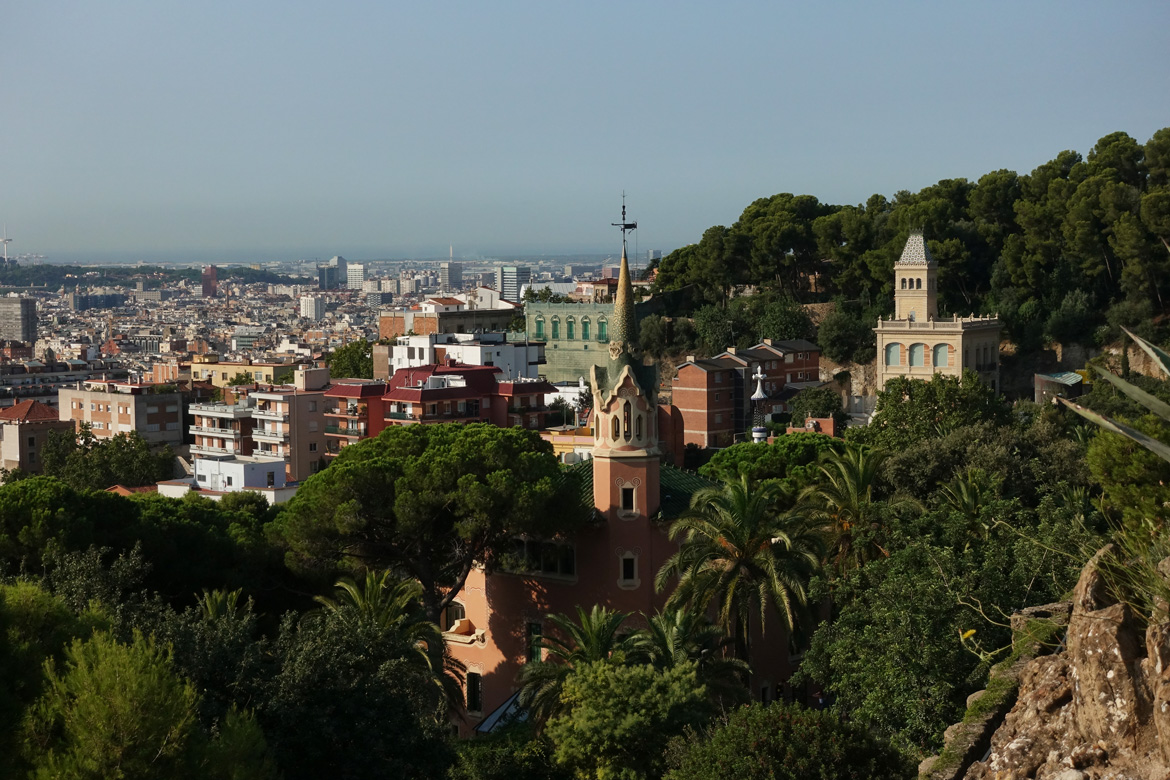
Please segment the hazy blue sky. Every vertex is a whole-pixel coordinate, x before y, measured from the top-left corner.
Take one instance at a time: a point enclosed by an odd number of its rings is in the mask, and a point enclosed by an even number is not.
[[[842,204],[1006,167],[1027,172],[1066,148],[1086,153],[1101,135],[1122,129],[1144,143],[1157,128],[1170,125],[1170,2],[693,3],[689,2],[309,2],[254,0],[171,2],[5,0],[0,7],[0,222],[7,223],[11,252],[42,253],[53,259],[278,259],[342,254],[356,258],[447,254],[549,253],[613,250],[622,189],[641,228],[638,247],[668,250],[695,241],[710,224],[730,224],[752,200],[787,190]]]

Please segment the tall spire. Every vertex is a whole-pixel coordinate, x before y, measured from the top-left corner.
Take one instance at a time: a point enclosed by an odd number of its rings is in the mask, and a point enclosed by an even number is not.
[[[615,294],[613,320],[611,332],[613,341],[625,344],[626,350],[630,350],[634,335],[634,298],[626,250],[623,246],[618,284]]]
[[[632,352],[638,336],[635,331],[634,302],[632,284],[628,262],[626,233],[637,229],[637,222],[628,222],[626,215],[625,195],[623,191],[622,219],[620,223],[611,223],[621,230],[623,244],[619,278],[614,300],[614,311],[611,332],[611,343],[623,351]]]

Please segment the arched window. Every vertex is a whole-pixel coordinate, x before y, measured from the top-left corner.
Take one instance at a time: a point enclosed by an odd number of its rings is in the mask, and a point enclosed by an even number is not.
[[[922,280],[923,279],[919,278],[916,281],[916,289],[922,289]]]
[[[554,318],[552,322],[552,328],[551,337],[554,341],[560,338],[560,324],[559,320]]]
[[[912,310],[911,310],[908,315],[908,319],[911,323],[912,322],[916,321],[916,312]]]
[[[584,340],[588,340],[590,337],[590,320],[587,318],[583,318],[581,324],[581,338]]]
[[[574,318],[568,318],[566,325],[566,335],[568,340],[573,340],[575,337],[575,326],[576,324]]]
[[[643,419],[641,414],[635,415],[635,436],[637,440],[641,441],[643,437]]]
[[[631,416],[631,405],[628,400],[623,403],[623,425],[624,437],[626,441],[630,440],[632,435]]]
[[[885,353],[885,365],[890,366],[896,366],[900,365],[900,359],[901,345],[897,343],[886,344]]]
[[[542,318],[538,318],[535,324],[536,332],[535,337],[538,339],[544,339],[545,335],[545,322]]]
[[[932,362],[935,367],[947,367],[949,364],[949,347],[945,344],[938,344],[933,347]]]
[[[620,437],[620,422],[618,416],[614,415],[612,418],[612,440],[617,441]]]
[[[604,318],[600,318],[598,324],[598,332],[597,337],[599,342],[604,342],[608,341],[607,326],[607,320]]]
[[[912,344],[909,349],[909,366],[914,367],[924,365],[925,348],[924,344],[919,343],[917,344]]]
[[[901,281],[901,289],[905,290],[906,288],[907,290],[907,279],[903,277]]]

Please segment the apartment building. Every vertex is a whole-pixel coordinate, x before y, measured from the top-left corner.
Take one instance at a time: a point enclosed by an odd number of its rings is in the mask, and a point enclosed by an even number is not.
[[[61,389],[58,394],[60,420],[71,420],[78,429],[84,423],[89,424],[94,435],[99,438],[111,438],[117,434],[136,431],[151,445],[181,445],[183,438],[183,403],[180,393],[171,385],[144,384],[125,381],[87,380],[74,389]]]
[[[506,331],[512,319],[522,313],[522,307],[505,300],[498,300],[494,306],[489,306],[487,302],[478,298],[467,300],[472,294],[462,296],[431,298],[413,308],[394,309],[381,314],[379,321],[379,339],[392,339],[406,335],[426,335],[434,333],[472,333],[478,331]]]
[[[194,356],[191,368],[191,380],[209,382],[216,387],[223,388],[229,386],[229,381],[241,374],[250,378],[253,383],[264,384],[274,384],[286,375],[297,371],[301,364],[289,362],[256,362],[248,360],[240,362],[220,362],[216,356]]]
[[[336,455],[343,447],[365,438],[378,435],[386,426],[454,422],[487,422],[501,427],[518,426],[536,429],[544,429],[550,410],[545,398],[557,389],[542,379],[505,379],[499,367],[462,365],[449,362],[445,364],[407,368],[397,372],[387,382],[377,381],[349,380],[333,385],[325,394],[330,403],[325,415],[331,419],[325,433],[330,439],[328,454]]]
[[[26,400],[0,411],[0,468],[8,470],[19,470],[29,473],[38,473],[42,470],[41,453],[51,432],[73,432],[73,421],[59,419],[58,409],[34,400]]]
[[[507,332],[470,334],[433,334],[418,336],[399,336],[392,345],[375,345],[372,350],[374,365],[374,378],[385,380],[399,370],[452,361],[466,365],[496,366],[500,368],[503,376],[511,378],[538,378],[545,363],[545,344],[523,340],[509,341]]]
[[[267,386],[250,391],[235,403],[192,404],[190,408],[196,420],[190,431],[196,438],[190,452],[194,458],[253,455],[269,459],[279,459],[285,463],[285,474],[289,481],[300,482],[320,470],[326,451],[325,394],[329,386],[328,368],[303,368],[295,372],[293,385]]]
[[[706,448],[731,446],[737,435],[745,433],[751,426],[754,408],[751,397],[759,381],[756,377],[762,376],[762,386],[767,398],[759,403],[760,411],[766,416],[786,410],[791,391],[820,384],[820,347],[805,340],[774,341],[767,339],[748,349],[731,348],[709,359],[697,359],[689,355],[686,362],[676,367],[677,375],[673,382],[672,400],[683,418],[684,442]]]
[[[252,404],[244,401],[236,404],[212,403],[189,405],[189,412],[194,416],[194,422],[188,431],[195,437],[189,451],[193,458],[214,457],[225,455],[251,455],[254,447],[253,436]]]

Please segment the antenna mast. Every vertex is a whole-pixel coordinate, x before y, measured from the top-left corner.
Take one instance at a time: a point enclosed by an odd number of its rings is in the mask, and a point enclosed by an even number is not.
[[[638,226],[636,222],[627,222],[625,196],[624,190],[622,196],[622,222],[610,224],[619,228],[622,234],[623,248],[623,255],[626,255],[627,241],[627,232],[636,230]]]
[[[7,245],[13,240],[6,237],[6,224],[4,227],[3,237],[0,241],[3,245],[3,261],[6,266],[8,261]]]

